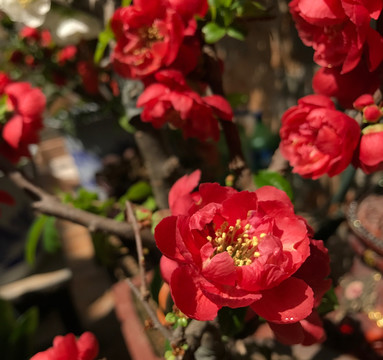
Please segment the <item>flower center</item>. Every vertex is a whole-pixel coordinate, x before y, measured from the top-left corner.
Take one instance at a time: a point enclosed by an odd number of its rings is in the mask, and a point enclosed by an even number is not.
[[[226,251],[233,258],[235,267],[236,266],[250,265],[254,259],[260,256],[258,249],[259,240],[258,237],[249,233],[252,227],[248,222],[245,226],[242,226],[240,219],[236,219],[235,226],[228,226],[228,223],[225,221],[218,230],[215,231],[215,237],[207,236],[207,240],[216,248],[214,255]],[[266,237],[266,233],[261,233],[260,238]]]

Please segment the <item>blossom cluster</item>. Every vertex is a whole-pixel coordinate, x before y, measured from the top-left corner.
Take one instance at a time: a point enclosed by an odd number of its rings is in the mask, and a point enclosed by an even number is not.
[[[111,20],[111,26],[116,39],[116,45],[112,54],[112,60],[115,71],[123,77],[142,80],[147,87],[145,91],[138,100],[138,106],[144,107],[142,120],[151,123],[157,128],[168,122],[175,127],[182,129],[184,137],[197,137],[203,140],[210,138],[217,139],[219,134],[217,117],[228,121],[232,120],[232,112],[226,100],[219,96],[209,97],[202,97],[187,84],[186,76],[195,70],[201,58],[201,43],[197,29],[196,16],[204,17],[208,9],[208,4],[206,0],[199,0],[191,2],[172,0],[154,0],[149,2],[144,0],[136,0],[133,5],[117,9]]]
[[[285,112],[282,118],[280,149],[282,154],[289,162],[295,172],[306,178],[316,179],[326,174],[332,176],[339,174],[351,164],[362,169],[367,174],[383,169],[383,124],[378,123],[383,115],[382,109],[376,105],[372,96],[365,93],[354,102],[355,109],[362,111],[366,127],[361,131],[360,126],[356,120],[336,109],[330,98],[322,95],[308,95],[298,100],[298,105],[292,107]]]
[[[15,163],[23,156],[30,156],[29,145],[37,143],[39,138],[39,132],[43,125],[43,121],[42,114],[45,108],[46,102],[46,98],[39,88],[34,88],[27,82],[14,82],[4,73],[0,73],[0,97],[1,101],[0,122],[0,130],[1,134],[0,141],[0,154]]]
[[[329,258],[322,241],[313,239],[311,229],[304,219],[294,213],[293,206],[285,193],[271,186],[265,186],[254,192],[243,191],[239,192],[229,187],[223,187],[216,183],[205,183],[200,185],[198,191],[192,192],[199,182],[200,172],[196,171],[189,176],[185,176],[176,182],[169,194],[169,204],[172,215],[162,220],[155,229],[155,237],[157,245],[163,254],[161,261],[161,270],[163,278],[169,283],[175,305],[187,316],[199,320],[213,320],[222,307],[238,308],[248,306],[267,321],[279,340],[287,344],[300,343],[307,345],[323,340],[325,335],[316,309],[331,283],[327,277],[329,273]]]
[[[77,340],[73,333],[70,333],[64,336],[56,336],[53,341],[53,346],[45,351],[40,352],[33,356],[30,360],[95,360],[99,351],[99,345],[95,336],[90,332],[84,332]]]
[[[314,61],[321,67],[313,78],[313,87],[315,92],[323,95],[336,97],[341,105],[346,108],[352,108],[353,101],[359,96],[365,93],[372,93],[379,87],[383,56],[383,38],[372,26],[373,21],[378,19],[383,6],[383,2],[379,0],[318,0],[314,1],[306,0],[292,0],[289,4],[290,10],[296,25],[300,37],[304,43],[314,48]]]

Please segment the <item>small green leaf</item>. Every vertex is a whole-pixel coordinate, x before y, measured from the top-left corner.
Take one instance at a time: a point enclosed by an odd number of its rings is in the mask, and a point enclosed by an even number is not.
[[[120,212],[114,217],[114,221],[115,220],[120,222],[125,221],[125,216],[124,212]]]
[[[28,234],[27,235],[27,240],[25,250],[25,258],[27,262],[31,265],[33,265],[35,261],[37,245],[47,220],[47,216],[43,215],[40,215],[34,222],[29,230]]]
[[[104,54],[105,50],[112,39],[114,39],[114,34],[109,24],[108,24],[104,31],[100,32],[98,37],[98,41],[94,55],[94,63],[97,64],[100,62]]]
[[[48,252],[53,253],[57,251],[61,246],[61,244],[59,240],[59,235],[56,226],[56,218],[52,216],[48,216],[46,220],[43,231],[43,243],[44,249]]]
[[[129,133],[133,134],[135,132],[135,128],[130,123],[130,119],[126,114],[122,116],[121,116],[118,121],[119,121],[119,124],[123,129]]]
[[[202,31],[205,36],[205,41],[208,43],[214,43],[218,41],[225,36],[226,32],[226,29],[218,25],[217,23],[213,22],[208,22],[202,29]]]
[[[318,308],[318,311],[320,315],[324,315],[334,310],[339,304],[338,300],[333,287],[332,287],[324,295]]]
[[[254,176],[254,181],[256,185],[258,188],[266,185],[273,186],[285,192],[292,201],[293,199],[293,194],[292,189],[290,184],[283,176],[276,172],[272,172],[267,170],[261,170],[255,175]]]
[[[148,196],[152,195],[152,191],[151,187],[149,183],[144,181],[138,181],[138,182],[132,185],[128,190],[126,194],[121,198],[123,198],[123,202],[124,204],[126,200],[136,202],[141,201],[148,197]]]
[[[122,0],[122,5],[121,3],[122,7],[130,6],[129,5],[131,4],[132,0]]]
[[[246,30],[241,28],[240,27],[233,24],[227,29],[227,35],[238,40],[243,41],[245,40],[246,36]]]
[[[247,104],[249,100],[249,96],[248,94],[240,93],[230,93],[232,94],[227,94],[227,96],[226,97],[232,108],[237,108],[240,106],[245,105]]]
[[[154,211],[157,207],[157,205],[154,197],[153,196],[149,196],[145,202],[141,205],[151,211]]]

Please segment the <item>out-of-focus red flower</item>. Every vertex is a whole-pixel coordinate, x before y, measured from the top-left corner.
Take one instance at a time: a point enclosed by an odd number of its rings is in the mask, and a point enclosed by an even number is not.
[[[294,0],[289,3],[290,10],[296,25],[300,37],[307,46],[312,46],[315,51],[313,60],[323,67],[342,66],[341,73],[347,73],[356,67],[363,55],[367,58],[369,72],[375,70],[383,59],[383,39],[379,33],[370,27],[370,19],[377,19],[381,11],[383,3],[377,0],[372,1],[366,0],[359,1],[341,0],[318,0],[314,2],[310,0]]]
[[[79,61],[77,64],[77,70],[82,80],[82,85],[87,93],[91,95],[96,95],[99,93],[99,89],[98,70],[95,66],[93,62],[89,61]]]
[[[12,82],[4,87],[0,95],[5,95],[7,98],[6,107],[7,105],[7,113],[4,124],[0,128],[1,133],[0,144],[0,153],[13,162],[17,162],[21,156],[30,156],[28,145],[38,142],[38,134],[42,126],[42,114],[45,108],[46,98],[39,88],[34,88],[27,82]]]
[[[380,170],[383,170],[383,124],[375,124],[367,127],[363,129],[361,139],[353,160],[354,167],[360,167],[367,175]]]
[[[364,108],[363,113],[363,117],[366,122],[375,123],[379,120],[382,116],[383,115],[381,110],[377,105],[373,104],[374,105],[369,105]]]
[[[233,115],[231,107],[225,99],[216,95],[201,97],[188,86],[181,72],[173,70],[163,70],[155,74],[155,78],[158,82],[148,86],[138,99],[137,104],[138,107],[144,107],[141,117],[143,121],[152,123],[154,127],[158,128],[162,126],[167,122],[177,128],[182,129],[184,137],[196,137],[202,140],[206,140],[210,137],[216,140],[219,138],[219,130],[217,117],[228,121],[232,120]]]
[[[155,0],[148,2],[145,0],[134,1],[134,5],[117,9],[111,20],[111,26],[116,37],[117,43],[112,55],[112,59],[116,72],[124,77],[133,78],[141,78],[153,73],[163,66],[168,66],[175,60],[184,37],[184,32],[185,28],[181,17],[175,10],[168,6],[167,0]]]
[[[33,356],[30,360],[95,360],[97,356],[99,351],[99,347],[98,342],[95,336],[90,332],[84,332],[77,340],[72,333],[62,336],[56,336],[53,341],[53,346],[45,351],[40,352]]]
[[[358,110],[362,111],[365,107],[369,105],[373,105],[375,102],[373,96],[370,94],[363,94],[354,101],[353,106],[356,110]]]
[[[285,193],[273,187],[265,186],[254,192],[239,192],[229,187],[223,187],[216,183],[201,184],[197,192],[189,193],[199,182],[199,171],[179,179],[169,193],[169,202],[172,216],[163,219],[155,229],[155,237],[157,245],[165,257],[161,262],[161,271],[165,279],[169,281],[172,296],[176,306],[189,317],[199,320],[211,320],[215,318],[219,309],[224,306],[235,308],[249,306],[258,314],[276,327],[275,331],[281,340],[289,334],[291,326],[299,328],[295,331],[301,334],[288,342],[311,344],[324,339],[324,333],[315,309],[331,282],[325,278],[329,275],[329,258],[321,240],[311,240],[311,231],[304,219],[294,214],[293,206]]]
[[[45,29],[41,31],[40,36],[40,45],[44,48],[46,48],[52,45],[52,36],[49,30]]]
[[[57,61],[60,66],[64,65],[66,62],[74,60],[76,56],[78,51],[76,46],[72,45],[69,45],[65,47],[57,52]]]
[[[40,33],[38,29],[26,26],[25,26],[20,30],[19,35],[19,37],[29,42],[34,43],[40,40]]]
[[[0,71],[0,95],[3,95],[5,87],[12,82],[11,81],[11,80],[6,73]]]
[[[369,71],[365,62],[361,61],[353,70],[345,74],[341,74],[341,67],[327,68],[320,68],[313,77],[312,84],[315,93],[331,97],[335,97],[343,108],[353,108],[353,103],[361,94],[373,94],[379,87],[381,80],[381,67],[372,72]]]
[[[281,136],[280,149],[282,154],[289,162],[293,168],[293,172],[300,174],[303,177],[316,179],[325,174],[332,176],[336,175],[343,171],[350,163],[359,140],[360,134],[360,129],[358,123],[352,118],[341,112],[336,110],[334,105],[330,98],[319,95],[309,95],[298,100],[298,105],[287,110],[282,117],[282,126],[280,130],[280,138]]]

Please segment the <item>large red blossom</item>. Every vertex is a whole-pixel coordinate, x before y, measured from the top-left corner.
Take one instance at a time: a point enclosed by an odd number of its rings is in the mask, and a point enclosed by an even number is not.
[[[136,0],[132,6],[119,8],[114,14],[111,21],[111,26],[116,37],[117,43],[112,55],[112,60],[116,71],[122,76],[130,78],[142,78],[153,73],[162,67],[168,67],[176,58],[185,36],[190,36],[194,34],[196,27],[194,15],[205,15],[207,10],[207,0],[188,2],[182,2],[174,0],[154,0],[149,2],[145,0]],[[187,57],[183,58],[188,61]]]
[[[30,144],[37,143],[39,138],[39,132],[43,126],[42,121],[42,114],[45,108],[46,99],[40,89],[34,88],[27,82],[11,82],[5,85],[0,95],[6,97],[6,113],[3,125],[0,126],[1,135],[0,142],[0,154],[6,157],[13,162],[17,162],[21,156],[30,156],[28,147]]]
[[[334,105],[330,98],[319,95],[310,95],[300,99],[297,106],[294,106],[286,111],[282,118],[282,126],[280,130],[280,138],[281,136],[280,149],[282,154],[289,162],[295,172],[304,177],[316,179],[325,174],[332,176],[336,175],[343,171],[350,163],[354,152],[358,144],[360,135],[360,129],[358,123],[352,118],[341,112],[336,110]]]
[[[202,97],[190,88],[187,84],[181,72],[173,70],[164,70],[155,74],[156,83],[149,85],[138,99],[137,104],[138,107],[144,107],[141,117],[143,121],[152,123],[154,127],[158,128],[162,126],[167,122],[177,128],[181,128],[185,137],[196,137],[202,140],[205,140],[210,137],[216,140],[219,138],[219,129],[217,117],[228,121],[232,120],[233,115],[232,110],[228,102],[222,97],[215,95]]]
[[[197,186],[200,173],[196,172],[189,176],[185,176],[176,182],[169,194],[169,202],[172,216],[163,219],[155,229],[156,242],[164,257],[160,264],[163,276],[169,283],[173,299],[177,307],[189,317],[199,320],[211,320],[215,318],[219,309],[225,306],[233,308],[249,306],[258,314],[276,327],[275,331],[282,342],[292,326],[297,327],[300,336],[296,337],[296,343],[313,343],[324,339],[324,333],[319,320],[314,323],[318,325],[312,332],[308,324],[316,315],[315,309],[324,293],[330,286],[330,281],[325,279],[329,273],[329,258],[322,242],[310,239],[311,233],[304,219],[294,214],[293,206],[285,193],[273,187],[265,186],[254,192],[239,192],[229,187],[223,187],[216,183],[201,184],[196,192],[190,193],[193,188]]]
[[[365,62],[361,61],[353,70],[345,74],[341,74],[341,66],[330,68],[320,68],[313,77],[312,86],[315,93],[331,97],[335,97],[343,108],[353,108],[353,101],[361,95],[366,93],[373,94],[378,88],[381,82],[381,78],[382,72],[380,67],[370,73]]]
[[[364,129],[361,137],[360,142],[353,161],[354,166],[359,167],[367,174],[371,174],[372,173],[383,169],[383,124],[377,124],[375,125],[371,125]]]
[[[30,360],[95,360],[97,356],[99,351],[99,347],[98,342],[95,336],[90,332],[84,332],[77,340],[72,333],[62,336],[56,336],[53,341],[53,346],[45,351],[40,352],[33,356]]]
[[[302,41],[308,46],[312,46],[315,51],[313,60],[323,67],[342,66],[342,73],[347,73],[356,67],[363,55],[365,57],[370,71],[375,70],[383,59],[383,39],[378,32],[371,28],[370,23],[371,19],[377,19],[383,6],[382,0],[318,0],[314,1],[308,0],[294,0],[289,3],[291,13]]]

